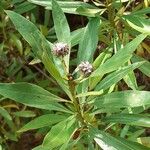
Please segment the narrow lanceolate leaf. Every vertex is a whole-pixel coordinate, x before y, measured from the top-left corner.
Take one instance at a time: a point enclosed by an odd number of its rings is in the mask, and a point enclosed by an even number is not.
[[[134,55],[131,60],[132,62],[145,61],[145,63],[139,67],[139,70],[143,73],[149,77],[150,77],[150,62],[143,58],[139,56],[135,55]]]
[[[91,137],[92,138],[93,138],[98,145],[104,150],[148,150],[150,149],[140,144],[134,142],[128,141],[125,139],[117,137],[119,138],[112,137],[110,134],[107,133],[94,128],[91,128],[90,131],[90,133],[89,133]]]
[[[72,32],[71,33],[71,38],[70,36],[71,40],[71,47],[72,47],[78,44],[81,39],[82,36],[84,32],[85,28],[81,28],[76,30]]]
[[[116,92],[104,95],[105,96],[100,96],[96,98],[92,101],[94,105],[96,108],[100,108],[105,107],[110,108],[114,107],[114,108],[118,107],[118,108],[135,107],[141,106],[148,105],[150,104],[150,92],[148,91],[126,91],[122,92]]]
[[[45,147],[47,146],[40,145],[36,147],[31,150],[49,150],[49,146]]]
[[[66,17],[61,8],[57,2],[56,0],[52,0],[52,13],[54,24],[55,31],[57,36],[58,42],[60,42],[67,43],[69,47],[70,50],[70,44],[71,46],[70,39],[70,30]],[[70,51],[69,49],[69,54],[64,58],[66,65],[67,68],[66,68],[69,73],[69,63]]]
[[[34,24],[25,18],[18,14],[12,11],[7,10],[6,12],[15,26],[16,28],[23,37],[30,45],[32,48],[33,52],[42,62],[45,66],[45,67],[50,74],[56,79],[58,83],[62,88],[68,95],[70,98],[70,92],[69,94],[68,88],[64,83],[64,82],[61,76],[53,62],[53,60],[51,52],[51,47],[49,43],[38,29]]]
[[[54,24],[55,31],[59,42],[63,42],[67,43],[70,42],[70,30],[66,17],[63,12],[58,3],[54,0],[52,0],[52,12]]]
[[[49,149],[58,148],[56,147],[60,146],[65,143],[69,140],[70,140],[76,128],[75,120],[76,120],[74,116],[72,116],[67,119],[59,123],[52,127],[48,134],[46,136],[43,143],[43,147],[44,147],[47,146],[45,147],[49,146]]]
[[[47,56],[48,54],[50,61],[52,61],[50,58],[52,57],[51,54],[51,50],[49,44],[46,40],[44,36],[43,36],[35,25],[31,22],[25,18],[18,14],[12,11],[8,10],[6,11],[7,15],[8,15],[15,26],[16,28],[27,42],[30,44],[33,49],[34,54],[41,59],[41,58],[43,54],[43,53],[47,52]],[[44,50],[42,46],[44,46],[45,49]]]
[[[71,100],[72,98],[72,97],[66,82],[64,81],[60,75],[60,72],[59,74],[57,69],[54,69],[53,70],[53,65],[55,68],[57,67],[53,64],[52,66],[51,63],[49,60],[49,57],[46,56],[46,54],[43,55],[43,60],[41,61],[45,64],[45,68],[49,71],[50,74],[52,70],[53,72],[54,78],[55,78],[57,82],[67,94]]]
[[[150,8],[148,7],[146,8],[145,8],[138,10],[134,10],[136,11],[132,10],[134,11],[130,13],[133,15],[142,15],[149,14],[150,12]]]
[[[15,116],[28,118],[31,117],[35,117],[36,115],[34,111],[26,110],[25,111],[21,111],[13,112],[12,114]]]
[[[137,90],[138,88],[136,77],[134,71],[129,72],[124,78],[123,78],[126,83],[128,86],[129,87],[133,90]],[[139,65],[138,69],[140,67]],[[143,62],[143,64],[144,64],[144,63]]]
[[[112,115],[103,119],[103,121],[113,123],[118,123],[131,125],[140,126],[146,127],[150,127],[150,117],[146,117],[145,115],[135,114],[114,114],[116,115]]]
[[[103,52],[94,60],[93,65],[94,68],[97,68],[101,65],[108,59],[112,56],[112,50],[113,52],[112,48],[109,48],[107,49]],[[99,82],[102,78],[104,76],[95,76],[97,77],[90,78],[89,83],[89,88],[91,91],[94,87],[95,89],[95,87]]]
[[[18,132],[24,132],[28,130],[31,130],[40,128],[48,126],[50,126],[63,120],[67,117],[66,116],[54,114],[45,114],[47,115],[43,115],[41,116],[36,118],[23,126]]]
[[[12,119],[8,112],[7,113],[7,109],[6,111],[3,107],[0,107],[0,115],[4,117],[4,118],[8,120],[12,120]]]
[[[79,13],[75,10],[79,7],[88,8],[90,9],[95,8],[98,8],[94,6],[87,3],[86,3],[79,1],[57,1],[63,11],[63,12],[68,13],[74,14],[78,14]],[[52,9],[52,0],[28,0],[29,2],[39,5],[46,7],[46,9]]]
[[[139,137],[141,138],[137,138],[137,142],[139,142],[141,144],[146,146],[150,148],[150,137]]]
[[[5,97],[13,100],[20,103],[24,104],[28,106],[44,109],[53,110],[64,111],[68,111],[68,110],[64,108],[64,107],[57,103],[55,103],[62,100],[62,98],[56,96],[47,91],[40,87],[36,85],[27,83],[0,83],[0,95],[4,96]]]
[[[20,5],[14,5],[15,7],[13,10],[18,13],[21,14],[28,12],[35,8],[36,8],[36,6],[26,1],[25,2],[21,1],[24,2],[19,4]]]
[[[104,74],[108,73],[117,69],[130,59],[132,56],[132,54],[136,49],[141,42],[145,39],[146,35],[142,34],[138,36],[133,40],[129,43],[123,48],[120,50],[114,55],[109,59],[102,65],[98,67],[99,68],[95,70],[91,75],[91,77],[104,75]]]
[[[108,88],[114,84],[115,84],[119,81],[126,75],[131,71],[137,68],[143,64],[145,62],[137,62],[139,63],[135,63],[126,67],[125,67],[118,71],[114,72],[107,76],[97,85],[95,89],[96,91],[104,89],[102,90],[104,90]]]
[[[81,61],[87,61],[92,62],[93,58],[94,51],[95,51],[97,46],[98,40],[98,32],[100,24],[100,19],[97,17],[93,18],[89,21],[89,22],[84,31],[84,33],[79,44],[78,57],[77,56],[78,62],[79,63],[81,63]]]
[[[134,15],[125,15],[127,16],[123,16],[123,20],[124,18],[130,26],[134,29],[142,33],[145,33],[150,35],[150,20],[149,19],[145,19],[142,17],[141,17]]]
[[[103,14],[106,9],[99,9],[101,8],[97,9],[91,9],[85,8],[81,6],[82,7],[78,7],[76,10],[76,12],[77,12],[81,15],[91,17],[95,17],[100,15]]]

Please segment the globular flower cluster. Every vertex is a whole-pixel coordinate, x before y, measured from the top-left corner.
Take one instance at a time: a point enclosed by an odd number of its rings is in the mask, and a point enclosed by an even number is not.
[[[87,77],[88,76],[92,73],[93,69],[93,66],[87,61],[83,61],[85,62],[81,62],[78,67],[80,72],[85,76]]]
[[[60,42],[58,43],[56,43],[53,48],[53,52],[55,56],[56,55],[58,57],[62,56],[62,57],[66,56],[69,52],[69,47],[66,43]]]

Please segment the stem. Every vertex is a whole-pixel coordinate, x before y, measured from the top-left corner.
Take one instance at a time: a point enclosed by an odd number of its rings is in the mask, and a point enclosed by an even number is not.
[[[111,25],[113,26],[111,27],[115,27],[115,22],[114,21],[115,15],[115,11],[113,7],[112,6],[112,2],[114,1],[110,0],[106,0],[106,3],[108,11],[108,20],[109,20]]]
[[[115,16],[115,10],[112,5],[113,0],[106,0],[106,5],[108,12],[108,19],[110,23],[111,27],[113,27],[113,28],[110,32],[109,37],[110,39],[110,41],[113,35],[113,31],[115,28],[115,24],[114,20]]]
[[[3,38],[4,36],[4,41],[7,40],[7,36],[6,35],[4,25],[2,28]]]
[[[2,26],[2,31],[4,39],[5,42],[7,40],[7,36],[5,31],[6,23],[6,19],[4,15],[1,16],[2,20],[4,20],[3,24],[4,23]]]
[[[87,126],[82,115],[79,101],[77,97],[76,96],[75,87],[76,89],[76,83],[73,81],[68,81],[69,86],[71,94],[72,94],[72,101],[74,105],[75,109],[77,113],[77,116],[83,126]]]
[[[53,83],[56,85],[57,85],[56,81],[55,81],[46,74],[45,72],[35,65],[32,66],[35,68],[38,72],[39,70],[39,74],[40,73]]]
[[[68,73],[67,66],[65,62],[63,57],[62,56],[61,60],[63,67],[65,71],[66,76]]]

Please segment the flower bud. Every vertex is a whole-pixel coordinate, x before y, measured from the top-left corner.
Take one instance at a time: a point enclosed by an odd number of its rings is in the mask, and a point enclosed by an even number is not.
[[[93,70],[93,66],[87,61],[83,61],[85,62],[81,62],[78,67],[80,72],[85,76],[89,76],[92,72]]]
[[[55,56],[56,55],[58,57],[62,56],[62,57],[66,56],[69,52],[69,47],[66,43],[58,42],[60,43],[56,43],[53,48],[53,52]]]

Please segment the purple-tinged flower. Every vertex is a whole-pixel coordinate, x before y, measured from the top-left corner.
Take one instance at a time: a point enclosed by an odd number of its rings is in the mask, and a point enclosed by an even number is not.
[[[66,56],[69,52],[69,46],[65,43],[60,42],[55,44],[54,43],[53,51],[54,55],[56,55],[58,57],[62,56],[62,57]]]
[[[78,67],[80,72],[85,76],[87,77],[88,76],[93,72],[93,68],[92,64],[91,64],[87,61],[83,61],[85,62],[81,62]]]

